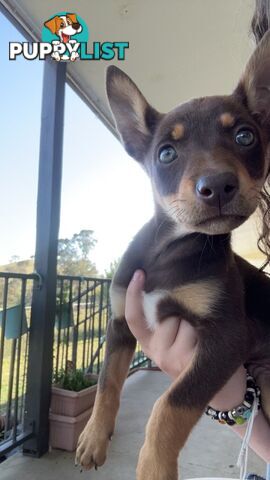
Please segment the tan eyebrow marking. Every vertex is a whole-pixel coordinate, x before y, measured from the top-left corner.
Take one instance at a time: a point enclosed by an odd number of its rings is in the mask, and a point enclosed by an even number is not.
[[[174,140],[178,140],[183,137],[184,133],[184,125],[180,123],[179,123],[175,125],[171,133],[171,135]]]
[[[232,127],[235,123],[236,119],[235,118],[231,113],[227,112],[221,114],[219,119],[222,125],[222,126],[227,127]]]

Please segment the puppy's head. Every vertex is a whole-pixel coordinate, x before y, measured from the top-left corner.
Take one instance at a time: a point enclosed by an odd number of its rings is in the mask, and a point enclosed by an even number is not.
[[[109,101],[121,139],[128,153],[141,163],[151,178],[156,203],[176,224],[180,224],[185,232],[200,232],[210,234],[220,234],[227,233],[238,226],[254,212],[260,199],[260,192],[270,171],[270,31],[263,39],[254,52],[236,89],[232,95],[201,98],[189,101],[166,114],[161,114],[151,107],[131,79],[116,67],[109,67],[107,73],[107,92]]]
[[[77,14],[67,13],[66,15],[60,16],[56,15],[51,19],[45,22],[44,24],[53,34],[57,34],[63,42],[67,43],[71,36],[82,31],[82,27],[79,22],[76,15]]]

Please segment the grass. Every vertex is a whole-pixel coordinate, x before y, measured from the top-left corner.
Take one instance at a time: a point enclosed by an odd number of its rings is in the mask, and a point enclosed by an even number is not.
[[[104,336],[106,327],[106,315],[104,311],[101,319],[98,314],[91,321],[91,326],[88,320],[86,326],[88,332],[93,333],[93,338],[90,336],[90,344],[88,349],[88,341],[86,341],[86,348],[84,352],[84,323],[80,323],[78,330],[77,341],[77,353],[76,368],[87,368],[90,362],[91,356],[95,354],[100,344],[99,333],[101,337]],[[73,339],[74,327],[70,327],[70,335],[69,342],[66,335],[67,329],[59,330],[55,327],[53,366],[53,372],[56,372],[56,365],[58,359],[58,370],[66,369],[66,359],[70,361],[72,360]],[[9,393],[9,384],[12,362],[12,345],[14,341],[5,339],[4,346],[3,365],[0,402],[0,415],[5,413],[7,405]],[[26,381],[25,374],[27,367],[27,357],[28,353],[27,338],[26,334],[21,337],[21,347],[18,396],[21,401],[23,400],[26,387]],[[13,383],[13,387],[11,399],[14,405],[16,378],[16,372],[18,357],[18,345],[17,345],[14,365],[13,370],[14,374]],[[97,357],[93,366],[93,370],[96,374],[104,361],[105,345],[104,344],[100,351],[100,364]],[[83,321],[85,314],[82,308],[80,316],[79,322]],[[59,342],[58,357],[57,359],[57,346]],[[99,324],[102,327],[99,329]]]
[[[101,336],[104,336],[106,325],[106,316],[104,312],[100,320],[98,313],[91,321],[91,326],[88,320],[86,324],[88,332],[90,329],[90,347],[88,350],[88,340],[86,343],[85,356],[84,353],[84,323],[80,324],[78,329],[77,346],[77,355],[76,368],[88,368],[91,355],[95,353],[99,345],[99,321],[101,325]],[[18,348],[18,342],[16,339],[15,361],[12,362],[12,349],[14,344],[14,340],[5,339],[4,345],[0,403],[0,415],[5,413],[9,394],[9,383],[12,373],[14,374],[11,399],[14,403],[17,376]],[[53,367],[54,373],[56,369],[57,353],[57,346],[59,341],[58,358],[58,369],[64,369],[66,366],[66,355],[68,360],[72,360],[73,337],[74,327],[70,327],[70,337],[67,343],[66,329],[61,330],[55,329],[54,346]],[[27,344],[27,333],[21,337],[21,348],[19,374],[18,398],[22,397],[25,393],[26,383],[25,374],[25,361],[27,362],[28,349]],[[83,321],[85,313],[81,308],[79,322]],[[104,346],[100,352],[100,361],[103,362],[104,350]],[[98,358],[94,363],[94,370],[96,371],[98,367]],[[94,330],[92,339],[92,331],[90,327]]]

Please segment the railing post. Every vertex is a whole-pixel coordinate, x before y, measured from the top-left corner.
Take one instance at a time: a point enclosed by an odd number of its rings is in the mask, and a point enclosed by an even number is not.
[[[25,429],[34,427],[35,437],[24,444],[24,453],[29,455],[40,456],[48,451],[49,437],[49,422],[48,417],[50,401],[53,359],[53,344],[56,298],[56,272],[61,190],[64,101],[66,72],[66,64],[46,59],[44,67],[40,144],[37,210],[37,222],[35,268],[44,281],[40,289],[34,289],[32,303],[31,327],[30,332],[25,421]]]

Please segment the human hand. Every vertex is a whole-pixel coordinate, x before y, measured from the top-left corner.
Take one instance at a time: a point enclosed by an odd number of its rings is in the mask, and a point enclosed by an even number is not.
[[[194,328],[186,321],[177,317],[172,317],[168,318],[163,322],[157,325],[155,331],[151,331],[147,325],[143,310],[142,299],[142,295],[145,279],[145,275],[143,271],[137,270],[132,279],[127,290],[126,301],[126,309],[125,314],[130,330],[140,343],[145,354],[155,362],[158,367],[169,375],[174,379],[189,365],[196,350],[197,336]]]
[[[130,329],[141,345],[145,354],[155,362],[159,368],[168,374],[174,379],[178,377],[191,363],[193,358],[196,353],[197,337],[195,329],[186,321],[175,317],[166,319],[167,320],[157,325],[156,330],[153,332],[148,328],[143,310],[142,295],[145,279],[144,271],[136,271],[127,290],[125,315]],[[214,397],[209,404],[217,410],[229,410],[242,403],[246,388],[246,371],[242,365],[237,370],[223,387]],[[269,441],[270,431],[269,424],[261,409],[255,419],[250,441],[250,445],[252,449],[268,463],[270,462],[270,454]],[[241,426],[237,425],[231,427],[240,437],[244,437],[246,430],[246,424]]]
[[[141,345],[143,350],[147,356],[153,360],[160,369],[175,379],[191,364],[193,356],[196,354],[197,336],[195,329],[184,319],[180,319],[177,317],[170,317],[163,322],[157,325],[155,331],[151,331],[148,326],[143,311],[142,295],[145,279],[145,275],[143,271],[139,270],[135,272],[127,290],[125,315],[130,329]],[[246,385],[246,375],[244,367],[242,365],[234,374],[224,386],[215,396],[210,403],[212,407],[218,410],[228,410],[243,402]]]

